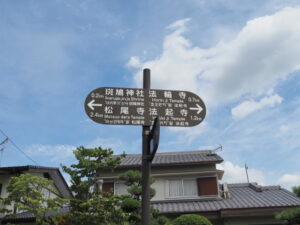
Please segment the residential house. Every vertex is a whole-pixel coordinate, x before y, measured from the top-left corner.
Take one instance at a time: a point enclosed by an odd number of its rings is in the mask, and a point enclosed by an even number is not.
[[[207,217],[216,225],[262,225],[281,224],[281,221],[275,220],[274,215],[283,210],[296,207],[300,207],[300,199],[290,192],[278,186],[261,186],[256,183],[226,184],[221,182],[224,172],[215,166],[223,161],[221,157],[213,151],[197,151],[175,152],[157,153],[152,163],[152,175],[156,181],[152,186],[156,191],[156,195],[152,198],[151,203],[154,208],[158,209],[160,214],[173,218],[183,214],[191,213],[200,214]],[[127,187],[117,178],[120,174],[130,169],[137,170],[141,169],[141,154],[129,154],[122,161],[120,165],[114,172],[104,171],[99,174],[103,183],[102,187],[103,191],[113,190],[114,194],[120,195],[127,193]]]
[[[0,198],[5,198],[8,194],[6,188],[11,177],[16,176],[22,174],[29,174],[42,177],[53,180],[53,187],[55,191],[56,189],[57,194],[50,192],[45,193],[47,198],[52,198],[58,195],[59,197],[69,199],[73,197],[72,193],[68,186],[59,169],[58,168],[39,166],[32,166],[28,165],[28,166],[1,167],[0,168]],[[32,222],[35,218],[30,213],[24,212],[19,214],[17,218],[15,218],[13,222]],[[0,215],[0,220],[4,215]],[[0,205],[0,207],[5,207],[3,206]],[[13,206],[8,206],[11,208]]]

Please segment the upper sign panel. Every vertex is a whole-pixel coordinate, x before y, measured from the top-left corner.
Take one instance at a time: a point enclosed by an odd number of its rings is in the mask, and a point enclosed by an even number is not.
[[[197,125],[202,122],[206,114],[206,109],[204,103],[199,96],[193,93],[186,91],[165,90],[124,88],[103,87],[93,90],[87,97],[85,103],[85,110],[88,116],[95,122],[104,124],[123,125],[143,125],[148,126],[152,125],[155,118],[159,116],[161,126],[169,126],[188,127]]]

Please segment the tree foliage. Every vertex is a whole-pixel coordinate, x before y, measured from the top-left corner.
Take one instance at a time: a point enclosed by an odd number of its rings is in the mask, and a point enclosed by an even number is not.
[[[5,205],[13,205],[14,210],[5,210],[12,215],[16,215],[16,213],[22,211],[26,211],[31,213],[35,216],[36,220],[36,224],[41,225],[54,224],[55,220],[54,216],[45,215],[51,210],[57,211],[62,205],[68,201],[59,197],[49,198],[50,193],[57,194],[56,190],[52,186],[53,182],[45,178],[36,176],[29,174],[22,174],[19,176],[13,177],[11,178],[7,187],[8,197],[2,200]]]
[[[299,224],[300,222],[300,208],[295,208],[293,209],[285,210],[279,213],[275,216],[276,219],[285,221],[286,224]],[[296,187],[293,187],[292,189],[294,194],[298,197],[300,197],[300,186]]]
[[[212,224],[206,217],[194,214],[187,214],[178,217],[173,221],[173,225],[212,225]]]
[[[128,170],[119,176],[119,179],[123,181],[126,186],[128,186],[127,190],[131,196],[133,198],[137,200],[141,200],[142,192],[142,176],[140,171],[136,170]],[[150,198],[152,198],[155,194],[155,188],[154,190],[151,186],[150,189]],[[156,180],[152,177],[150,177],[150,185],[154,183],[155,181]]]
[[[36,224],[41,225],[87,225],[134,225],[140,224],[141,220],[142,177],[140,171],[128,171],[120,176],[119,178],[124,181],[128,188],[129,195],[121,196],[115,196],[111,193],[102,193],[100,186],[102,180],[97,176],[101,173],[114,170],[120,163],[125,154],[118,156],[113,156],[113,151],[110,149],[78,147],[74,152],[77,162],[69,166],[69,167],[62,165],[63,170],[70,175],[71,189],[74,195],[74,199],[64,200],[58,197],[50,198],[44,194],[50,192],[55,193],[52,187],[52,181],[39,177],[26,174],[11,179],[8,189],[9,195],[3,202],[6,204],[14,203],[16,209],[31,212],[36,218]],[[157,210],[152,209],[151,218],[151,224],[156,225],[163,225],[169,220],[165,217],[158,216]],[[54,216],[49,216],[49,210],[58,211],[61,207],[66,206],[66,202],[70,212]],[[155,194],[155,190],[151,187],[150,191],[151,199]],[[150,183],[154,183],[154,179],[150,178]]]
[[[170,219],[168,217],[164,216],[159,216],[157,219],[157,223],[160,225],[164,225],[169,223],[170,221]]]
[[[119,176],[120,181],[121,180],[125,182],[123,183],[128,186],[127,190],[130,196],[126,198],[121,207],[124,211],[130,213],[129,220],[130,224],[135,225],[141,224],[141,207],[142,185],[142,176],[140,171],[136,170],[128,170]],[[166,224],[163,222],[169,220],[166,218],[160,218],[160,216],[158,216],[157,211],[152,208],[151,209],[151,224],[160,225]],[[150,189],[150,198],[152,198],[155,194],[155,188],[154,190],[151,186]],[[152,177],[150,177],[150,185],[154,183],[155,179]]]
[[[298,197],[300,197],[300,186],[296,186],[292,188],[293,193]]]
[[[75,158],[78,160],[77,164],[73,164],[69,167],[62,165],[63,170],[70,175],[71,179],[71,189],[74,194],[76,199],[88,199],[92,196],[96,194],[100,194],[100,190],[101,189],[97,188],[98,174],[100,171],[107,170],[113,171],[120,163],[121,159],[125,157],[125,153],[118,157],[113,157],[113,150],[109,149],[103,149],[100,147],[87,149],[89,148],[79,147],[74,151]]]
[[[294,208],[296,209],[285,210],[276,215],[276,218],[280,220],[286,220],[288,223],[293,224],[293,221],[297,219],[297,217],[300,217],[300,208]]]
[[[73,152],[78,162],[76,164],[72,164],[70,167],[62,166],[63,170],[71,176],[71,189],[74,194],[74,199],[70,199],[70,213],[63,215],[60,220],[60,224],[84,225],[115,224],[121,225],[127,223],[128,214],[121,209],[120,207],[124,197],[120,196],[114,196],[108,193],[102,195],[99,182],[98,173],[101,171],[106,171],[108,170],[113,171],[120,163],[125,154],[114,158],[112,149],[102,149],[101,147],[89,149],[83,147],[79,147]]]

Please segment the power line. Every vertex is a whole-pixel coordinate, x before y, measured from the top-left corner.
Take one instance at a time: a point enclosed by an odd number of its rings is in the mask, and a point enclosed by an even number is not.
[[[8,142],[9,139],[6,137],[0,144],[0,165],[1,167],[1,163],[3,155],[3,154],[5,147],[6,146],[4,146],[6,142]]]
[[[0,146],[5,144],[9,139],[6,137],[0,144]]]
[[[0,129],[0,132],[9,140],[12,145],[26,157],[35,164],[38,165],[39,165],[39,164],[25,153],[14,141],[5,134],[3,130]]]

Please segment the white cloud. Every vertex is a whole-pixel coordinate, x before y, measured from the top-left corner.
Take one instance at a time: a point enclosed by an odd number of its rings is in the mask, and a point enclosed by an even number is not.
[[[46,145],[36,144],[26,148],[26,150],[27,154],[35,158],[37,158],[38,156],[40,162],[46,160],[52,163],[52,164],[59,163],[66,163],[74,160],[75,158],[73,152],[77,147],[72,145]],[[89,143],[83,144],[84,147],[89,148],[101,147],[104,148],[111,148],[114,152],[114,154],[119,154],[123,153],[124,150],[125,152],[125,147],[129,148],[128,147],[128,145],[124,144],[121,140],[112,138],[97,138]]]
[[[171,24],[166,28],[171,29],[175,29],[175,32],[178,34],[180,34],[186,31],[186,23],[190,21],[190,18],[185,18],[187,19],[178,20]]]
[[[256,111],[262,109],[266,107],[273,107],[276,105],[280,104],[283,100],[283,98],[276,94],[262,98],[260,101],[249,100],[245,101],[233,108],[232,107],[231,113],[234,119],[239,119],[243,118]]]
[[[141,62],[140,70],[136,73],[134,78],[136,83],[141,87],[142,79],[142,68],[150,68],[152,72],[152,88],[175,89],[180,89],[192,91],[198,93],[208,105],[214,105],[230,101],[235,100],[246,95],[255,95],[257,96],[266,94],[269,89],[274,87],[278,81],[288,76],[288,74],[299,69],[300,65],[299,59],[300,57],[300,32],[297,31],[300,29],[300,8],[286,8],[272,15],[257,18],[250,21],[245,25],[234,39],[228,42],[221,42],[209,49],[203,49],[192,44],[182,33],[186,30],[187,19],[177,21],[168,27],[176,30],[165,37],[163,44],[163,51],[158,57],[152,60]]]
[[[73,151],[79,146],[67,145],[46,145],[36,144],[30,146],[26,148],[26,152],[28,155],[40,160],[36,162],[41,162],[46,160],[49,164],[50,161],[53,164],[62,163],[64,164],[75,160],[75,155],[74,157]],[[131,146],[141,146],[141,144],[136,142],[135,140],[129,143],[125,143],[121,140],[116,138],[101,138],[99,137],[87,143],[79,144],[82,146],[89,148],[93,148],[100,147],[105,149],[110,147],[114,152],[114,154],[120,154],[124,152],[131,153],[136,149]]]
[[[129,67],[137,68],[141,67],[141,63],[139,58],[136,56],[132,56],[129,61],[127,65]]]
[[[185,28],[185,24],[188,20],[184,19],[176,22],[169,26],[169,28],[176,28],[176,30],[165,38],[163,46],[163,52],[157,59],[150,61],[141,63],[141,68],[150,68],[152,75],[152,88],[160,88],[185,89],[189,90],[196,91],[197,85],[195,74],[199,72],[197,64],[200,56],[197,49],[193,50],[190,42],[181,35]],[[142,79],[142,69],[135,76],[135,80],[141,87]]]
[[[277,182],[280,185],[284,187],[289,189],[294,186],[299,186],[300,184],[300,173],[296,173],[294,174],[285,174],[280,177]]]
[[[280,127],[280,131],[284,133],[285,133],[290,130],[290,127],[287,125],[281,125]]]
[[[217,164],[217,168],[225,171],[224,174],[222,181],[224,182],[231,183],[243,183],[247,182],[247,179],[245,169],[244,167],[240,167],[239,165],[235,165],[231,162],[227,161],[218,166]],[[261,185],[264,185],[265,183],[265,178],[262,172],[258,170],[254,169],[248,169],[248,174],[250,183],[251,182],[256,182]]]
[[[115,138],[96,138],[96,139],[85,145],[85,147],[90,148],[100,147],[105,148],[111,148],[114,152],[114,154],[119,154],[123,153],[124,150],[125,152],[125,146],[128,146],[120,140]]]
[[[74,158],[73,154],[73,150],[77,149],[76,148],[75,146],[69,145],[43,145],[35,144],[37,145],[33,145],[28,148],[27,153],[32,156],[37,156],[41,158],[47,158],[49,161],[54,162],[60,162],[67,161]]]
[[[209,124],[205,121],[203,122],[202,122],[200,126],[190,127],[170,127],[169,130],[175,132],[181,133],[181,135],[179,135],[179,141],[190,144],[195,138],[199,137],[202,133],[209,128],[208,125]]]

